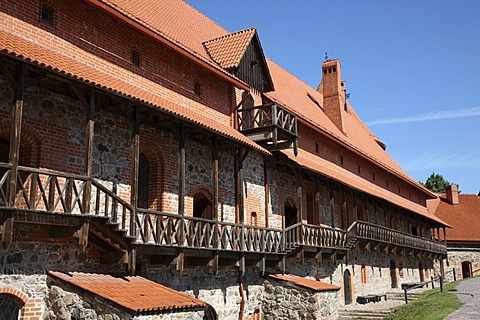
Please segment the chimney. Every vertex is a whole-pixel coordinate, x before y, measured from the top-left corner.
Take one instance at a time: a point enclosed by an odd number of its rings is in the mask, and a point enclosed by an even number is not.
[[[340,62],[337,58],[333,60],[327,60],[322,63],[322,81],[317,90],[323,95],[323,110],[328,117],[337,127],[341,132],[345,133],[343,118],[343,114],[346,110],[345,89],[345,82],[341,80],[341,69]]]
[[[456,184],[452,184],[446,188],[446,194],[447,200],[450,204],[454,205],[458,205],[459,204],[458,193],[458,187]]]

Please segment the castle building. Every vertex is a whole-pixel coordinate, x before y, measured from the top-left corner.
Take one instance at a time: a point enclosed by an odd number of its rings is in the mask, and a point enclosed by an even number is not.
[[[429,211],[453,227],[449,231],[448,244],[447,242],[448,259],[443,261],[445,271],[448,278],[453,278],[453,268],[458,278],[467,278],[475,276],[478,272],[480,268],[480,237],[478,233],[479,226],[478,219],[480,212],[480,195],[459,193],[458,186],[453,184],[446,188],[445,194],[439,194],[437,198],[428,200]]]
[[[336,319],[338,306],[355,303],[357,296],[383,293],[406,282],[422,281],[442,265],[447,253],[445,228],[449,225],[427,210],[427,200],[438,197],[413,180],[385,153],[386,146],[363,124],[346,98],[339,59],[323,61],[318,88],[314,89],[265,56],[255,27],[230,33],[182,0],[57,0],[5,0],[0,2],[0,215],[2,246],[0,250],[0,308],[11,319],[237,319],[307,318]]]

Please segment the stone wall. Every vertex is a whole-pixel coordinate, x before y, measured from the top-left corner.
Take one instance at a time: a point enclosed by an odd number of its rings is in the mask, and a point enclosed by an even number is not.
[[[462,262],[471,262],[471,271],[474,271],[480,269],[480,248],[468,247],[448,247],[448,267],[446,261],[443,261],[445,274],[447,281],[453,281],[453,275],[452,270],[455,269],[457,279],[461,279],[464,277],[462,269]],[[440,274],[440,270],[436,269],[437,274]],[[475,273],[474,276],[478,275],[478,273]]]
[[[262,308],[265,320],[308,319],[338,319],[338,302],[339,294],[338,290],[321,292],[317,292],[291,284],[287,282],[280,282],[267,279],[264,283],[265,292]]]

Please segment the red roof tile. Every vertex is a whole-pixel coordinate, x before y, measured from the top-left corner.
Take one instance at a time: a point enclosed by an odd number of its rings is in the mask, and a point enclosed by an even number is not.
[[[480,197],[473,194],[458,194],[459,203],[456,205],[452,205],[448,203],[444,194],[441,194],[438,199],[430,200],[428,204],[430,212],[434,212],[435,216],[447,222],[452,228],[447,231],[447,240],[450,241],[476,242],[480,241]]]
[[[73,285],[117,304],[135,313],[143,313],[167,310],[173,311],[178,310],[193,309],[197,309],[205,307],[206,303],[202,301],[154,282],[138,276],[116,277],[104,274],[86,273],[75,272],[66,274],[61,272],[49,271],[48,275]]]
[[[378,138],[364,125],[355,112],[352,106],[348,104],[349,112],[344,114],[345,129],[346,134],[342,133],[315,102],[312,97],[321,104],[323,100],[323,96],[317,91],[304,82],[293,75],[271,60],[267,59],[268,65],[270,71],[274,82],[275,90],[266,94],[269,98],[285,107],[296,114],[319,131],[336,140],[359,153],[364,157],[370,160],[406,181],[431,197],[436,197],[432,193],[410,177],[404,171],[377,143]]]
[[[383,199],[391,203],[421,215],[429,219],[448,226],[443,220],[430,213],[426,207],[406,199],[375,184],[331,162],[300,149],[296,158],[291,150],[281,151],[290,159],[296,162],[306,169],[322,174],[350,186],[355,189],[364,191],[369,194]]]
[[[243,56],[247,46],[251,41],[256,32],[256,28],[250,28],[248,29],[229,34],[221,37],[204,42],[204,45],[212,59],[219,64],[222,68],[229,69],[238,67],[240,61]]]
[[[328,291],[339,290],[340,287],[323,282],[318,280],[314,280],[294,275],[288,274],[283,275],[281,274],[274,274],[269,277],[278,280],[287,281],[297,285],[311,289],[317,291]]]
[[[157,108],[173,116],[192,123],[250,147],[265,154],[270,154],[269,152],[225,123],[228,122],[229,117],[219,113],[216,119],[205,116],[211,111],[209,107],[190,100],[182,105],[173,102],[165,98],[168,94],[168,89],[154,82],[126,70],[87,52],[51,34],[40,37],[31,38],[24,34],[17,34],[20,26],[26,22],[7,16],[0,12],[0,17],[13,22],[0,27],[0,50],[7,53],[56,72],[90,84],[113,93]]]

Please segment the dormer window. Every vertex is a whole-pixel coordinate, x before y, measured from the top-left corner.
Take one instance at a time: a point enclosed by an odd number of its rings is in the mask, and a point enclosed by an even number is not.
[[[41,7],[41,22],[42,22],[51,26],[53,26],[53,9],[50,5],[44,4],[42,4]]]

